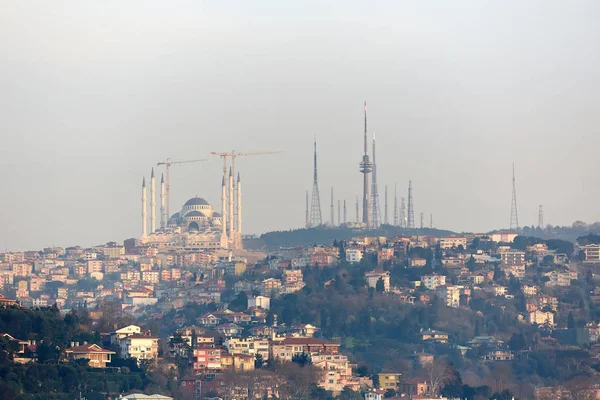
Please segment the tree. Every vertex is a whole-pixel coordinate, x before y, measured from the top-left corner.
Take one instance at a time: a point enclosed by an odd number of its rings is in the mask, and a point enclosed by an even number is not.
[[[573,329],[576,328],[576,324],[572,311],[570,311],[568,315],[568,327],[569,329]]]
[[[426,376],[430,389],[430,395],[437,396],[442,387],[449,381],[452,377],[451,371],[448,364],[445,360],[441,359],[436,359],[431,363],[427,364],[425,368]]]
[[[247,294],[243,291],[241,291],[235,299],[229,303],[229,309],[233,311],[243,311],[247,309],[248,307],[248,298]]]
[[[385,291],[385,286],[384,282],[382,278],[379,278],[379,279],[376,284],[376,290],[377,292],[382,293]]]
[[[262,355],[259,353],[257,353],[255,357],[255,362],[254,360],[255,368],[258,369],[263,368],[264,362]]]

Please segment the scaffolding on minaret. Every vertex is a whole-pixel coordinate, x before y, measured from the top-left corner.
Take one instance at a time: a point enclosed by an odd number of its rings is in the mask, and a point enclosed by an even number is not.
[[[514,162],[513,164],[512,187],[512,200],[511,205],[510,228],[512,230],[519,230],[518,213],[517,208],[516,185],[515,173]]]
[[[415,228],[415,219],[414,208],[412,190],[412,182],[413,181],[409,180],[408,195],[408,208],[407,213],[408,211],[407,220],[407,228]]]
[[[321,226],[323,222],[322,219],[321,207],[319,191],[318,185],[317,162],[317,151],[316,136],[314,142],[314,164],[313,183],[312,196],[310,210],[309,227],[316,227]]]

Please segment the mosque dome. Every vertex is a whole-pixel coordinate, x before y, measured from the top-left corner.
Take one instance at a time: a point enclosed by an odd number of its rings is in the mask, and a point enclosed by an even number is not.
[[[185,218],[192,217],[205,217],[207,216],[203,213],[195,210],[190,212],[185,215]]]
[[[189,199],[185,204],[184,206],[188,206],[203,205],[207,206],[210,205],[206,200],[198,197],[194,197],[194,198]]]
[[[213,212],[213,217],[222,217],[222,215],[218,212]]]

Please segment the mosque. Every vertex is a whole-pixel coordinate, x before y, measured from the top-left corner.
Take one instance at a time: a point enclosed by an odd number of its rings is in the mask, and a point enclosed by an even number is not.
[[[208,201],[200,197],[193,197],[186,202],[181,209],[166,220],[165,199],[165,185],[164,178],[161,178],[160,189],[160,227],[156,228],[156,187],[154,171],[152,169],[150,188],[150,232],[147,231],[147,190],[145,178],[142,183],[142,235],[138,243],[155,246],[162,250],[168,249],[192,251],[230,249],[242,249],[241,230],[242,226],[241,187],[241,182],[239,174],[238,175],[234,194],[233,175],[229,170],[228,189],[225,177],[223,177],[221,191],[222,208],[221,213],[215,211]]]

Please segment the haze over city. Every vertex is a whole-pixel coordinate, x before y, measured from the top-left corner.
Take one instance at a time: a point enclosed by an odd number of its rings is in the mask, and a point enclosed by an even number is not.
[[[600,194],[596,152],[599,121],[600,33],[596,22],[600,4],[590,1],[472,2],[360,2],[192,1],[131,3],[79,1],[43,3],[3,2],[0,14],[0,114],[1,118],[0,175],[4,189],[0,201],[0,248],[32,249],[50,245],[93,244],[139,236],[141,179],[168,157],[176,159],[208,158],[207,162],[173,168],[171,202],[176,208],[197,194],[219,208],[222,163],[210,151],[283,151],[276,155],[238,160],[237,167],[244,181],[244,231],[250,233],[299,228],[304,225],[305,191],[311,189],[313,135],[317,135],[322,208],[328,217],[329,187],[335,186],[336,199],[346,199],[352,207],[363,186],[359,169],[363,129],[363,101],[368,101],[369,135],[377,131],[379,190],[397,183],[399,195],[405,196],[409,178],[413,180],[415,213],[433,213],[435,227],[459,231],[484,231],[508,227],[511,201],[511,164],[515,162],[520,224],[536,225],[538,205],[544,204],[546,224],[569,225],[575,220],[600,221],[596,200]]]

